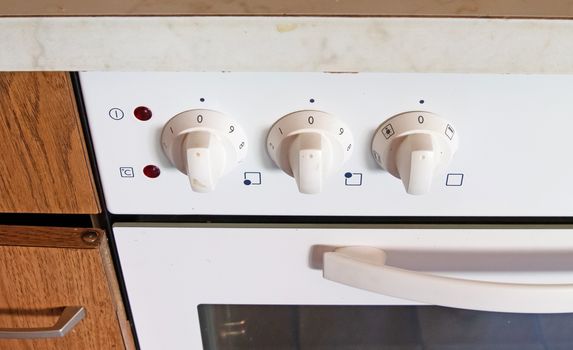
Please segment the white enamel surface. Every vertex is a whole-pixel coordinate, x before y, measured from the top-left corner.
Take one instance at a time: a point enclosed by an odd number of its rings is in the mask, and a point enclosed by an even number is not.
[[[573,76],[396,74],[252,73],[84,73],[81,79],[99,172],[108,209],[115,214],[179,214],[413,216],[572,216],[573,166],[567,160],[573,147],[573,121],[570,111]],[[371,141],[378,126],[390,117],[405,111],[416,111],[422,108],[439,115],[453,124],[461,137],[460,147],[442,176],[435,177],[430,194],[422,196],[408,196],[399,180],[381,169],[372,157]],[[249,152],[245,160],[219,181],[216,191],[201,195],[191,192],[186,176],[176,169],[163,154],[159,141],[164,124],[175,114],[194,108],[209,108],[230,115],[241,125],[249,141]],[[266,142],[269,130],[281,116],[302,109],[318,109],[336,115],[351,128],[354,140],[352,155],[339,171],[326,178],[322,193],[312,196],[300,194],[293,182],[268,156]],[[130,112],[143,104],[153,110],[153,118],[146,122],[137,121]],[[141,171],[147,163],[161,167],[161,175],[155,179],[144,178]],[[125,110],[125,117],[120,120],[110,119],[109,112],[113,107]],[[135,178],[121,178],[120,167],[134,167]]]
[[[413,304],[408,301],[384,296],[326,280],[322,276],[321,258],[323,253],[343,246],[369,246],[383,249],[388,253],[387,261],[389,265],[454,277],[509,283],[573,283],[573,251],[572,230],[522,229],[364,229],[277,228],[247,227],[242,228],[126,227],[115,227],[114,232],[135,325],[142,349],[202,349],[197,306],[201,304],[226,304],[378,305]]]
[[[406,72],[511,73],[537,73],[572,74],[573,70],[570,57],[573,57],[573,20],[442,18],[267,17],[149,17],[102,17],[0,18],[0,42],[4,43],[0,62],[0,70],[143,71],[269,71]]]

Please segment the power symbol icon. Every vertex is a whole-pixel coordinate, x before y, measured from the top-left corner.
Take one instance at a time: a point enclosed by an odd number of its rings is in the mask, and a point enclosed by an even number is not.
[[[121,109],[117,108],[112,108],[108,113],[108,114],[112,119],[116,120],[120,120],[124,117],[124,113]]]

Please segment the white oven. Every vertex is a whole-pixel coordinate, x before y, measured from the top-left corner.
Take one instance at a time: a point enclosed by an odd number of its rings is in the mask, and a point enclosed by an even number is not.
[[[558,223],[573,214],[573,169],[568,154],[573,148],[571,106],[573,75],[321,73],[182,73],[120,73],[86,72],[79,75],[107,209],[116,217],[113,232],[134,323],[141,349],[570,349],[573,345],[573,229]]]

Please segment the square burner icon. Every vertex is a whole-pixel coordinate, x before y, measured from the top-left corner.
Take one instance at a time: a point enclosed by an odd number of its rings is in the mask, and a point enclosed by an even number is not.
[[[244,172],[244,179],[243,183],[248,186],[253,185],[261,185],[262,181],[262,177],[260,172]]]
[[[344,175],[345,181],[345,185],[348,186],[362,186],[363,177],[363,173],[358,173],[346,172]]]
[[[451,173],[447,174],[446,182],[446,186],[462,186],[464,178],[464,174],[458,173]]]

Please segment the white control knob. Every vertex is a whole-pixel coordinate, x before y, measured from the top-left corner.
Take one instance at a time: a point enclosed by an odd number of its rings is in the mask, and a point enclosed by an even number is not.
[[[391,174],[402,180],[407,193],[416,195],[427,194],[435,177],[443,173],[446,169],[458,147],[458,136],[453,126],[446,120],[433,113],[427,112],[414,111],[399,114],[383,122],[376,131],[372,143],[372,153],[377,163]]]
[[[313,194],[321,192],[326,177],[341,166],[350,156],[352,152],[353,137],[348,127],[339,119],[325,112],[312,110],[303,110],[285,115],[272,126],[267,138],[267,149],[272,161],[286,173],[295,178],[300,193]]]
[[[195,109],[183,112],[175,116],[167,122],[162,131],[161,140],[162,149],[173,165],[183,173],[188,175],[192,190],[196,192],[209,192],[214,190],[219,179],[245,158],[247,151],[247,137],[237,122],[217,111],[201,109]]]

